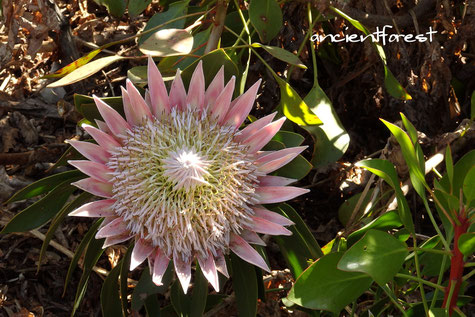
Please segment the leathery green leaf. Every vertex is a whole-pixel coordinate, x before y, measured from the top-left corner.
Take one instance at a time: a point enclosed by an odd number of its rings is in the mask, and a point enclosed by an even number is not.
[[[197,263],[197,268],[195,271],[194,277],[193,290],[190,307],[190,317],[199,317],[203,316],[204,311],[205,311],[208,293],[208,282],[201,270],[201,269]]]
[[[465,233],[461,235],[459,239],[458,246],[463,255],[469,256],[472,255],[475,251],[475,233],[473,232],[468,232],[470,233]]]
[[[76,176],[76,177],[63,182],[58,185],[44,197],[35,203],[31,205],[13,217],[0,233],[1,234],[16,232],[23,232],[38,228],[46,223],[60,211],[70,196],[77,188],[69,184],[73,181],[83,178],[83,176]]]
[[[133,249],[134,243],[131,243],[128,248],[126,253],[125,254],[120,266],[120,293],[122,309],[123,316],[127,316],[127,307],[128,305],[127,294],[128,280],[127,282],[131,258],[131,254]]]
[[[403,225],[398,214],[394,211],[390,211],[385,213],[377,218],[358,230],[351,233],[348,237],[347,241],[350,246],[354,244],[358,239],[371,229],[388,230],[398,228]]]
[[[352,302],[371,286],[373,280],[365,274],[357,272],[348,272],[337,269],[337,265],[344,253],[339,252],[337,253],[331,253],[322,257],[314,263],[301,274],[290,291],[287,299],[301,306],[312,309],[325,310],[337,314],[347,305]]]
[[[383,285],[390,281],[401,268],[408,253],[407,245],[385,232],[372,229],[365,234],[363,238],[354,244],[343,256],[339,262],[337,267],[341,270],[353,272],[359,272],[364,273],[372,277],[378,284]]]
[[[59,184],[64,181],[69,180],[82,175],[81,171],[75,170],[71,171],[68,171],[52,175],[41,179],[25,187],[14,194],[6,203],[6,204],[17,201],[34,197],[44,193],[48,192],[54,188]]]
[[[301,98],[295,90],[286,82],[279,77],[275,77],[276,80],[280,87],[281,99],[280,106],[282,110],[284,115],[290,120],[297,124],[302,126],[315,125],[322,124],[322,121],[313,113],[305,102]]]
[[[102,314],[104,316],[121,316],[122,312],[121,303],[119,295],[119,288],[118,279],[120,271],[122,259],[109,273],[104,282],[101,291],[100,298]]]
[[[257,310],[258,288],[254,266],[241,259],[233,253],[231,253],[232,279],[233,288],[235,292],[237,307],[239,316],[256,316]]]
[[[307,69],[307,68],[301,61],[298,57],[298,56],[282,48],[275,46],[271,46],[265,45],[258,43],[253,43],[252,46],[262,48],[274,57],[289,64],[296,66],[303,69]]]
[[[138,283],[134,289],[132,296],[131,308],[136,311],[140,310],[144,304],[145,299],[150,296],[158,293],[163,294],[167,291],[173,277],[172,270],[173,265],[170,263],[162,279],[163,285],[159,286],[155,285],[152,280],[148,265],[145,269],[144,269]]]
[[[260,38],[263,43],[267,43],[275,37],[279,32],[282,26],[283,19],[282,12],[279,6],[275,0],[251,0],[249,6],[249,14],[250,20],[252,24],[258,33]]]

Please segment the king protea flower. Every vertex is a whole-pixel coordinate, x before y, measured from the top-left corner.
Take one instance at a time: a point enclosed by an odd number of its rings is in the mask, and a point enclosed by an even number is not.
[[[228,276],[224,255],[231,251],[244,260],[269,272],[266,262],[250,244],[265,245],[257,233],[273,235],[291,235],[290,231],[283,227],[294,224],[288,219],[266,209],[261,205],[282,202],[308,192],[309,190],[288,186],[294,179],[267,175],[293,160],[306,147],[297,147],[274,151],[260,151],[282,127],[285,117],[272,122],[275,113],[264,117],[239,130],[254,104],[260,82],[256,83],[242,95],[231,101],[235,84],[234,77],[224,86],[224,68],[219,71],[206,90],[202,64],[198,64],[192,76],[187,93],[178,70],[168,95],[162,76],[150,57],[148,63],[148,88],[144,99],[129,80],[122,90],[122,95],[125,118],[94,95],[94,100],[104,121],[97,121],[98,127],[83,126],[97,143],[70,141],[71,145],[88,159],[68,162],[90,177],[74,183],[78,188],[105,199],[85,204],[69,215],[105,218],[95,238],[105,238],[104,248],[131,239],[135,239],[130,266],[131,271],[148,259],[153,282],[159,286],[170,260],[173,260],[176,273],[185,292],[188,288],[191,277],[191,265],[196,258],[203,274],[218,292],[218,271]]]

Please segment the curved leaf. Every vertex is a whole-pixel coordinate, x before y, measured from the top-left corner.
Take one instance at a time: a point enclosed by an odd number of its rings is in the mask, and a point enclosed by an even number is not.
[[[258,33],[260,38],[263,43],[267,43],[275,37],[279,32],[282,26],[283,17],[282,16],[282,12],[279,6],[275,0],[251,0],[249,6],[249,14],[250,20],[252,24]]]
[[[110,271],[103,284],[100,295],[101,309],[103,316],[121,316],[122,314],[121,302],[120,300],[118,286],[118,280],[122,261]]]
[[[298,56],[282,48],[275,46],[270,46],[258,43],[253,43],[252,46],[255,47],[262,48],[274,57],[289,64],[296,66],[303,69],[307,69],[307,68],[298,57]]]
[[[87,64],[76,69],[64,77],[57,81],[52,83],[47,86],[49,88],[53,88],[72,84],[80,81],[92,75],[106,67],[111,64],[117,61],[126,58],[122,56],[114,55],[113,56],[109,56],[97,59]]]
[[[469,233],[465,233],[460,236],[458,241],[458,245],[459,249],[465,256],[469,256],[473,254],[475,251],[475,233],[471,232]]]
[[[144,54],[147,55],[159,57],[183,55],[190,53],[193,47],[193,37],[187,30],[181,29],[163,29],[154,33],[139,46],[140,51]]]
[[[398,214],[394,211],[390,211],[385,213],[358,230],[351,233],[348,237],[347,241],[349,246],[353,245],[358,239],[371,229],[376,229],[384,231],[401,227],[403,225]]]
[[[343,254],[341,253],[330,253],[317,260],[306,270],[301,274],[290,291],[287,299],[301,306],[312,309],[325,310],[338,314],[344,307],[353,301],[369,288],[372,283],[372,279],[365,274],[357,272],[348,272],[337,269],[337,264]]]
[[[231,253],[232,279],[233,288],[235,292],[238,312],[238,316],[256,316],[257,310],[258,288],[254,266],[241,259],[233,253]]]
[[[390,281],[400,270],[408,253],[407,245],[385,232],[372,229],[365,234],[363,238],[353,245],[343,256],[337,265],[338,269],[351,272],[362,272],[372,277],[378,284],[383,285]]]

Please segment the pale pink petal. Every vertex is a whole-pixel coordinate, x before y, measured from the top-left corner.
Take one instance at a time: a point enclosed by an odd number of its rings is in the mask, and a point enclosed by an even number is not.
[[[258,171],[264,173],[270,173],[276,170],[292,161],[299,154],[307,148],[307,146],[301,146],[299,147],[295,147],[284,149],[266,154],[258,158],[255,163],[258,167]]]
[[[217,257],[215,258],[215,262],[216,268],[220,273],[229,278],[229,274],[228,272],[226,263],[224,255],[219,251],[217,251]]]
[[[219,282],[218,275],[215,263],[213,256],[209,253],[208,257],[205,259],[200,258],[202,257],[198,257],[198,261],[204,276],[206,277],[206,278],[211,284],[216,291],[217,292],[219,292]]]
[[[220,70],[218,72],[208,87],[205,93],[205,101],[204,103],[205,107],[211,107],[214,103],[216,99],[222,91],[224,88],[224,66],[221,66]]]
[[[102,197],[105,198],[111,198],[113,194],[112,193],[112,184],[106,182],[102,182],[92,178],[86,178],[70,184],[79,188],[96,196]]]
[[[175,268],[176,273],[180,282],[184,293],[186,294],[188,289],[191,278],[191,262],[183,262],[179,256],[174,256],[173,260]]]
[[[99,111],[102,117],[106,123],[112,133],[116,136],[125,136],[128,129],[132,129],[130,126],[119,113],[100,99],[97,96],[93,95],[94,100]]]
[[[258,187],[255,192],[257,194],[259,203],[264,204],[268,204],[281,202],[289,200],[301,195],[308,193],[310,190],[297,187],[289,186],[269,186],[265,187]]]
[[[103,164],[86,160],[78,160],[74,161],[70,160],[67,162],[85,174],[103,182],[107,182],[111,180],[112,176],[111,174],[113,171]]]
[[[111,132],[109,128],[105,122],[101,120],[95,119],[95,122],[99,129],[104,132],[110,134],[108,133],[112,133]]]
[[[286,186],[296,181],[296,179],[293,179],[284,177],[267,175],[265,176],[258,177],[259,185],[262,186]]]
[[[244,121],[251,110],[254,104],[259,86],[260,86],[261,80],[260,80],[249,88],[244,94],[240,96],[238,101],[232,107],[226,116],[224,122],[227,125],[231,125],[237,129]]]
[[[277,213],[268,210],[262,207],[254,207],[253,209],[254,211],[256,216],[267,220],[280,225],[285,226],[294,225],[294,223],[289,219]]]
[[[169,100],[166,88],[163,79],[159,70],[152,58],[149,55],[148,62],[148,85],[149,89],[151,110],[153,115],[159,118],[162,113],[168,113],[170,109]]]
[[[171,85],[171,87],[169,97],[169,104],[171,108],[176,107],[181,110],[185,109],[186,105],[186,91],[180,74],[180,70],[178,68],[174,79]]]
[[[249,229],[259,233],[273,235],[292,235],[292,232],[280,225],[272,222],[265,219],[254,216],[252,216],[253,222],[252,227]]]
[[[126,81],[127,93],[129,97],[130,102],[131,103],[127,105],[124,101],[124,112],[126,113],[127,121],[132,125],[137,126],[143,124],[144,120],[153,118],[148,106],[138,90],[128,78]],[[124,94],[124,90],[121,86],[123,92]]]
[[[230,243],[230,249],[237,255],[244,260],[250,263],[259,267],[268,272],[270,272],[270,270],[266,263],[259,253],[252,247],[242,238],[236,234],[232,233]]]
[[[257,245],[266,246],[266,244],[259,236],[256,232],[249,230],[245,229],[241,231],[240,235],[246,242]]]
[[[262,128],[268,124],[271,123],[277,112],[274,112],[250,124],[242,130],[240,134],[235,137],[236,142],[241,142],[245,140],[253,135]]]
[[[152,281],[158,286],[162,285],[162,280],[167,268],[170,261],[168,257],[159,249],[157,247],[157,250],[154,255],[154,261],[152,275]]]
[[[213,105],[209,110],[211,115],[215,118],[217,122],[221,123],[224,119],[229,109],[230,104],[234,90],[235,82],[235,77],[233,76],[226,86],[219,95]]]
[[[102,227],[96,234],[96,239],[106,238],[109,237],[114,236],[121,235],[127,232],[128,232],[128,230],[126,226],[126,224],[121,217],[120,217],[113,220]]]
[[[132,271],[138,266],[151,254],[154,249],[153,246],[148,243],[147,243],[142,239],[138,239],[135,244],[131,255],[130,266],[130,270]]]
[[[110,217],[116,215],[111,207],[116,201],[112,199],[107,199],[105,200],[101,200],[87,203],[76,209],[69,214],[69,216],[92,217]]]
[[[260,129],[260,130],[252,135],[241,143],[249,145],[249,150],[248,148],[249,153],[254,153],[258,151],[268,143],[272,138],[280,129],[287,118],[283,117],[273,122]]]
[[[81,126],[86,130],[88,134],[90,134],[99,145],[101,147],[106,150],[106,151],[111,152],[115,151],[116,148],[121,146],[119,142],[114,138],[105,132],[92,126],[86,125]]]
[[[199,61],[192,75],[189,86],[186,102],[186,104],[191,106],[192,108],[203,109],[204,107],[205,86],[205,82],[202,64],[202,61]]]
[[[151,105],[151,99],[149,89],[145,89],[145,94],[144,99],[146,103],[149,107],[149,108],[153,107]]]
[[[98,145],[90,142],[86,142],[73,140],[69,140],[68,143],[76,149],[80,153],[86,158],[90,160],[95,162],[104,164],[108,162],[111,154],[104,149]]]
[[[105,248],[110,246],[119,244],[128,240],[135,236],[133,235],[132,235],[128,232],[124,233],[119,235],[107,237],[105,240],[102,248]]]

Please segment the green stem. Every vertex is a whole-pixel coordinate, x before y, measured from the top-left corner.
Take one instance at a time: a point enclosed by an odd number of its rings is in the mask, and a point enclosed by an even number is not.
[[[409,251],[421,251],[431,253],[446,255],[450,256],[452,253],[450,251],[434,249],[424,248],[416,248],[412,247],[414,248],[409,248]]]
[[[443,291],[446,289],[442,286],[423,279],[418,279],[420,278],[411,275],[400,273],[398,273],[394,276],[401,278],[405,278],[419,282],[436,289],[437,290]]]
[[[475,262],[470,262],[472,263],[467,263],[463,266],[466,267],[469,268],[467,267],[471,267],[475,266]]]
[[[444,256],[442,260],[442,261],[438,277],[437,281],[437,285],[440,285],[442,282],[443,277],[445,269],[445,265],[448,258],[449,258],[448,256]],[[433,295],[432,301],[430,306],[430,310],[432,310],[435,306],[437,297],[439,290],[440,289],[436,288]],[[442,290],[445,291],[445,288]]]
[[[469,279],[469,278],[475,274],[475,270],[472,270],[472,271],[468,273],[462,277],[462,281],[464,282]]]
[[[233,46],[235,46],[242,37],[244,35],[244,31],[246,33],[248,38],[248,43],[246,44],[250,45],[252,41],[251,36],[251,34],[249,30],[248,25],[250,23],[250,19],[246,21],[241,9],[237,0],[234,0],[235,5],[239,15],[244,27],[239,37]],[[245,85],[247,79],[248,71],[250,66],[251,56],[251,48],[248,48],[248,56],[246,66],[242,74],[239,87],[240,91],[240,95],[244,93]]]
[[[449,244],[443,235],[438,226],[428,204],[427,198],[423,197],[423,203],[431,222],[433,226],[436,231],[438,236],[439,236],[440,240],[444,246],[445,250],[451,250]],[[433,193],[429,190],[430,193],[432,194]],[[432,197],[435,197],[435,195],[432,195]]]
[[[404,309],[397,300],[397,299],[394,294],[389,288],[387,285],[379,285],[388,296],[395,306],[402,312],[403,316],[407,317],[407,314]]]
[[[467,317],[461,310],[459,307],[455,306],[454,308],[453,306],[453,310],[457,312],[460,317]]]
[[[427,301],[425,295],[424,287],[422,281],[419,262],[418,256],[418,252],[414,252],[414,257],[416,273],[418,279],[419,287],[423,304],[424,309],[425,311],[425,315],[428,316],[429,311]],[[412,238],[413,236],[413,242],[414,248],[417,248],[417,239],[415,235],[413,233]]]
[[[449,310],[448,309],[450,308],[451,302],[452,297],[455,290],[456,283],[450,283],[450,287],[446,302],[445,306],[445,309]]]

